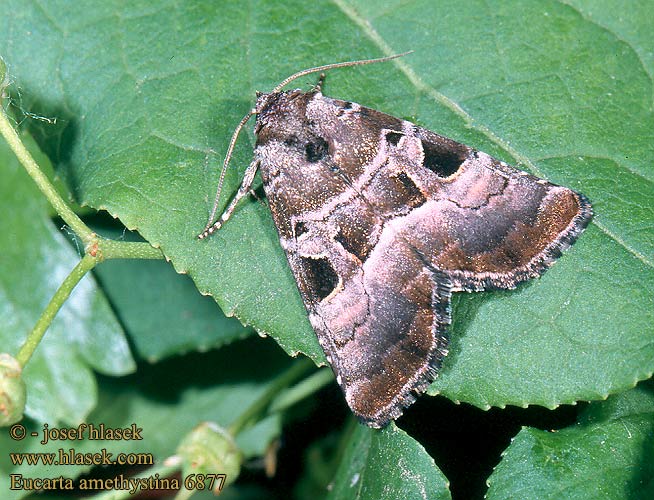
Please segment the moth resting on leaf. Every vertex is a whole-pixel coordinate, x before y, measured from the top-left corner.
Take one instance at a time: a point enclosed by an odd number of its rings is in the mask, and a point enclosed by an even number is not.
[[[486,154],[414,124],[352,102],[328,98],[321,93],[322,77],[311,91],[281,89],[297,77],[339,67],[386,61],[394,57],[334,64],[305,70],[286,79],[271,92],[258,94],[255,108],[238,124],[227,153],[212,215],[200,239],[209,236],[228,220],[239,200],[250,191],[255,174],[259,171],[279,237],[319,341],[354,414],[371,427],[381,427],[399,416],[433,380],[447,351],[447,326],[450,322],[450,293],[515,288],[518,283],[540,275],[568,248],[587,225],[592,215],[590,203],[583,195],[522,172]],[[256,143],[253,159],[234,198],[216,223],[212,225],[225,172],[240,128],[256,113]]]

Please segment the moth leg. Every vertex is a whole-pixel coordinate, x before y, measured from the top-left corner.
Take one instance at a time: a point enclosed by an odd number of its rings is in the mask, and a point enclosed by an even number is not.
[[[258,194],[257,195],[257,190],[251,188],[248,193],[250,195],[258,202],[263,206],[265,207],[267,206],[263,198],[263,197]]]
[[[236,194],[226,209],[215,223],[204,231],[197,237],[202,240],[212,234],[223,226],[231,216],[240,200],[252,191],[251,187],[253,183],[256,173],[259,167],[259,160],[255,159],[248,167],[245,172],[240,186]]]
[[[318,81],[314,87],[314,90],[318,92],[322,93],[322,87],[326,78],[326,74],[325,73],[321,73],[319,78]]]

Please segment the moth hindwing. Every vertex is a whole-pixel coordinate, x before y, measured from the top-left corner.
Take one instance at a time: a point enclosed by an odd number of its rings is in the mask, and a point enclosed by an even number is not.
[[[299,90],[283,91],[281,87],[296,77],[329,67],[309,69],[288,78],[272,92],[259,95],[254,109],[238,126],[237,133],[251,114],[256,114],[254,158],[234,199],[213,227],[210,223],[200,237],[208,236],[227,220],[238,202],[250,189],[255,173],[259,170],[278,234],[314,329],[352,411],[367,425],[380,428],[399,416],[433,380],[447,351],[447,326],[450,322],[450,293],[514,288],[518,283],[540,275],[572,244],[593,215],[589,201],[582,195],[516,169],[484,153],[406,121],[354,103],[324,96],[319,85],[307,92]]]

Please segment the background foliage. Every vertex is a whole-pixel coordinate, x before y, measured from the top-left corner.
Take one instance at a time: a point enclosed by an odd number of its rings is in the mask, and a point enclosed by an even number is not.
[[[589,196],[596,216],[577,244],[543,278],[512,291],[457,296],[454,302],[451,353],[430,392],[481,408],[538,405],[548,407],[595,400],[578,415],[577,422],[555,434],[526,427],[520,430],[501,456],[486,458],[481,470],[500,463],[490,477],[488,495],[500,498],[541,498],[565,492],[580,497],[636,498],[652,491],[652,385],[629,390],[654,372],[654,262],[652,165],[654,44],[650,23],[654,9],[649,2],[556,1],[248,2],[42,2],[1,0],[0,7],[13,15],[0,17],[0,53],[7,63],[15,116],[39,146],[78,203],[105,211],[161,249],[178,272],[188,274],[201,292],[213,296],[225,313],[274,338],[288,354],[302,352],[320,363],[324,358],[311,330],[266,208],[253,200],[243,203],[228,225],[207,242],[195,240],[213,202],[219,167],[233,127],[251,106],[255,90],[267,90],[294,71],[319,64],[413,50],[413,54],[393,63],[330,72],[324,92],[408,119]],[[271,342],[252,339],[198,359],[191,355],[161,364],[177,377],[140,364],[132,387],[103,377],[98,387],[91,370],[116,376],[135,369],[126,342],[139,359],[150,361],[225,344],[253,333],[226,318],[162,262],[109,262],[79,286],[26,370],[29,417],[37,423],[72,425],[86,418],[120,422],[127,416],[150,426],[151,439],[170,442],[156,450],[161,458],[174,451],[177,428],[190,428],[204,418],[228,425],[235,407],[243,408],[288,361]],[[49,221],[47,207],[6,149],[2,149],[0,307],[2,349],[13,353],[74,261],[74,249]],[[332,496],[370,498],[409,481],[423,488],[427,497],[448,495],[446,481],[421,445],[395,426],[380,433],[361,428],[345,434],[331,469]],[[233,193],[252,155],[252,131],[238,145],[224,191]],[[255,456],[280,432],[281,422],[265,423]],[[325,463],[308,460],[297,484],[305,483]],[[437,426],[447,414],[415,412],[426,425]],[[163,392],[162,421],[156,421],[154,386]],[[597,463],[606,464],[606,483],[592,485]],[[390,474],[379,454],[406,465]],[[439,462],[457,490],[455,466]],[[365,459],[350,451],[354,442],[371,451]],[[101,219],[97,230],[121,237]],[[18,446],[0,434],[0,450]],[[4,452],[0,458],[2,471],[10,470]],[[140,383],[157,373],[148,389]],[[260,361],[278,358],[278,366]]]

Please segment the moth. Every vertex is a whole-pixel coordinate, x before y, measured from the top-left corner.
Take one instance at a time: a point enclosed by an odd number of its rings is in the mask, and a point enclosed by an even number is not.
[[[281,89],[298,77],[340,67],[387,61],[402,55],[333,64],[304,70],[285,79],[269,93],[258,93],[255,107],[240,121],[231,140],[224,163],[213,212],[200,239],[218,230],[230,217],[239,201],[250,192],[256,172],[260,172],[266,197],[286,256],[318,339],[354,414],[369,426],[379,428],[397,418],[434,379],[448,348],[447,328],[451,321],[450,300],[452,292],[512,289],[519,283],[540,275],[573,243],[592,218],[591,204],[583,195],[516,169],[493,157],[409,122],[353,102],[329,98],[321,93],[324,74],[310,91]],[[217,221],[213,223],[225,173],[238,133],[252,115],[256,115],[254,157],[235,196]]]

